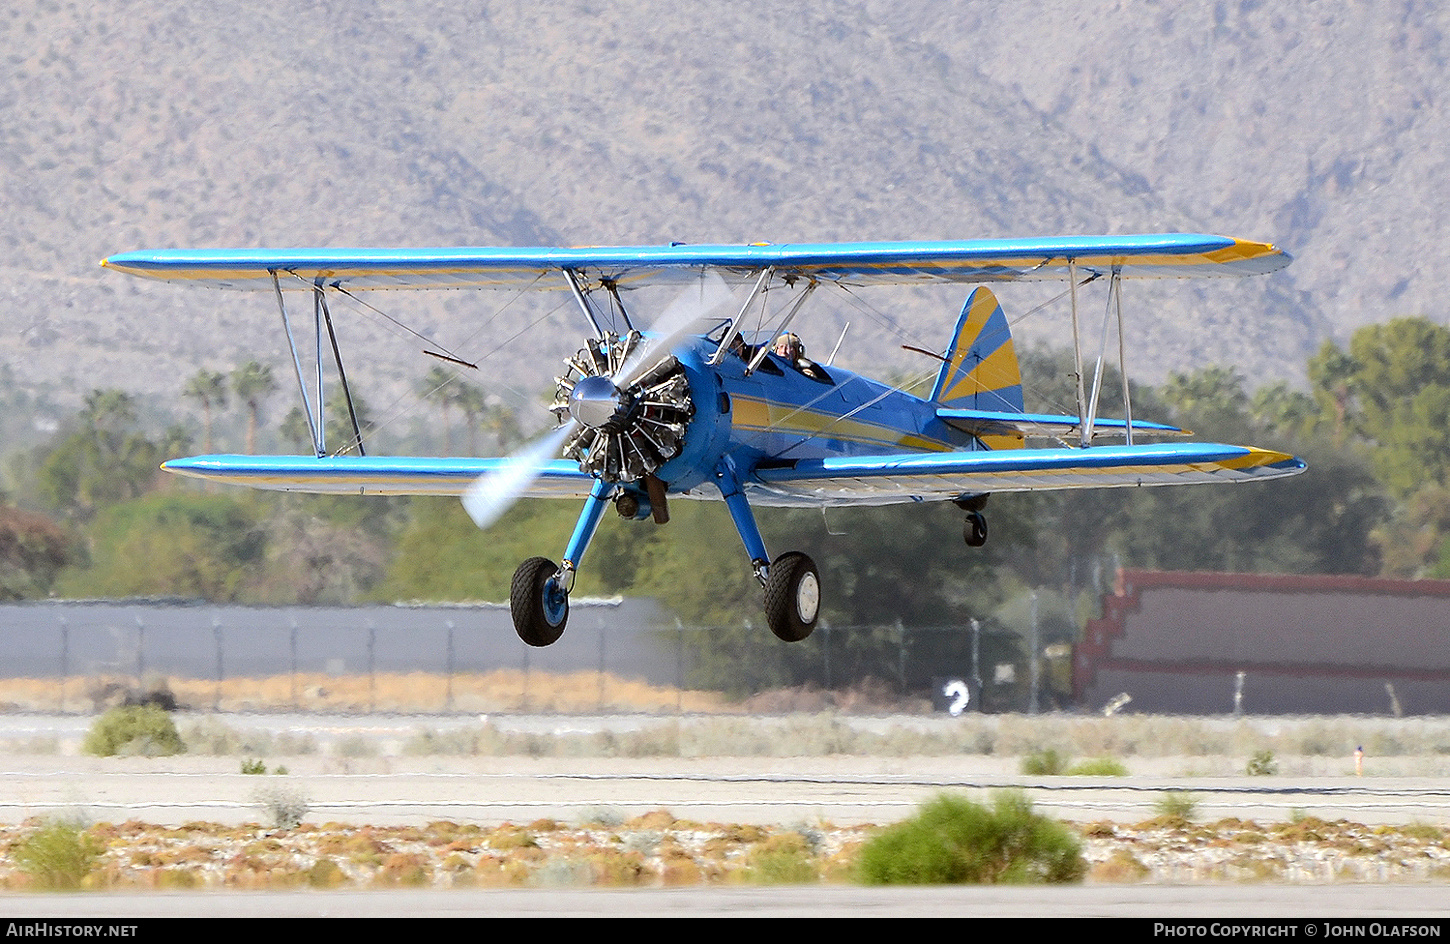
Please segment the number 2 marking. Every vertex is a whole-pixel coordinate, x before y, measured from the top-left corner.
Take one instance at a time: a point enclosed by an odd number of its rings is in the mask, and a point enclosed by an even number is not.
[[[963,713],[970,700],[970,693],[968,687],[963,681],[954,679],[943,685],[942,694],[952,700],[948,707],[949,713],[953,716],[958,716]]]

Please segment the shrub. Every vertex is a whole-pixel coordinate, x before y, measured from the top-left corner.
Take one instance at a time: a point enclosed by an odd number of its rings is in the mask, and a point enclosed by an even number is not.
[[[803,884],[819,882],[820,872],[806,836],[795,832],[775,835],[751,849],[746,858],[747,879],[753,882],[766,885]]]
[[[1129,775],[1129,769],[1123,763],[1113,758],[1104,757],[1081,762],[1068,769],[1066,773],[1071,776],[1125,777]]]
[[[98,756],[113,756],[119,754],[150,756],[168,756],[184,752],[186,748],[170,715],[163,709],[153,704],[122,706],[108,710],[95,721],[88,732],[83,744],[84,752]]]
[[[1021,772],[1025,775],[1031,775],[1035,776],[1048,775],[1056,776],[1064,773],[1071,758],[1055,749],[1049,748],[1032,753],[1024,757],[1021,763]]]
[[[917,816],[878,835],[864,846],[858,865],[860,880],[865,884],[1030,883],[1064,883],[1081,881],[1087,869],[1079,841],[1063,824],[1033,813],[1028,799],[1020,790],[995,793],[991,809],[960,797],[941,795],[921,807]]]
[[[310,808],[310,802],[301,791],[285,787],[270,787],[256,791],[254,795],[254,803],[261,808],[274,829],[293,829],[300,825]]]
[[[1191,793],[1183,791],[1168,791],[1154,803],[1154,808],[1160,817],[1175,821],[1180,825],[1185,825],[1195,815],[1198,805],[1198,801]]]
[[[52,890],[77,890],[94,868],[104,849],[101,843],[85,831],[84,824],[76,819],[52,819],[46,821],[37,829],[11,847],[10,857],[21,871],[30,876],[38,888]]]
[[[249,759],[242,760],[240,767],[240,772],[244,775],[265,775],[267,771],[264,762],[259,759]]]
[[[1256,752],[1246,765],[1246,773],[1251,776],[1270,776],[1278,773],[1278,764],[1271,750],[1266,749]]]

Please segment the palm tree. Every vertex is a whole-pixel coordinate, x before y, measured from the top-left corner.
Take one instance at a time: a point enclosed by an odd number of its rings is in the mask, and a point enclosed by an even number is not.
[[[227,399],[226,377],[218,372],[210,372],[203,368],[189,380],[183,391],[185,397],[197,400],[202,406],[204,413],[204,448],[207,453],[213,453],[212,430],[212,409],[224,407]]]
[[[232,388],[238,397],[244,401],[248,409],[248,424],[246,436],[246,450],[248,454],[255,454],[256,433],[259,422],[260,402],[277,389],[277,384],[273,376],[271,367],[254,360],[242,365],[233,371],[231,375]]]
[[[85,397],[85,404],[81,414],[82,422],[88,426],[95,441],[103,451],[114,455],[118,450],[121,436],[137,419],[135,400],[132,395],[116,389],[95,389]]]
[[[468,428],[469,440],[469,456],[479,456],[477,437],[480,417],[485,413],[485,396],[482,389],[474,385],[459,381],[454,388],[451,400],[464,414]]]
[[[487,397],[487,408],[484,426],[494,432],[500,453],[507,453],[512,445],[523,437],[516,412],[495,395]]]
[[[455,380],[454,374],[442,366],[434,366],[419,383],[416,390],[424,400],[432,399],[438,404],[442,411],[444,423],[444,455],[451,455],[452,446],[450,410],[454,403],[454,397],[449,389]]]

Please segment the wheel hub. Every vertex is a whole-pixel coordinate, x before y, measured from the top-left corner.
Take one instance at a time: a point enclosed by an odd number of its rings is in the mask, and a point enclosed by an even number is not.
[[[816,573],[808,571],[802,577],[796,588],[796,607],[799,618],[804,623],[810,623],[814,621],[818,613],[820,602],[820,586]]]

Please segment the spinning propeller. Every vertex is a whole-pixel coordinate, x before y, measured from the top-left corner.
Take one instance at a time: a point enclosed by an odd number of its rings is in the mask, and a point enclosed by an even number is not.
[[[644,478],[678,454],[683,445],[685,428],[694,411],[688,382],[671,349],[717,307],[732,298],[727,285],[719,275],[711,272],[674,299],[647,332],[631,331],[622,336],[610,334],[588,340],[585,347],[566,360],[567,370],[557,381],[555,401],[550,408],[562,424],[541,439],[509,457],[501,467],[476,479],[462,498],[464,508],[480,529],[487,529],[524,494],[548,463],[560,455],[578,461],[581,471],[608,482],[632,482]]]

